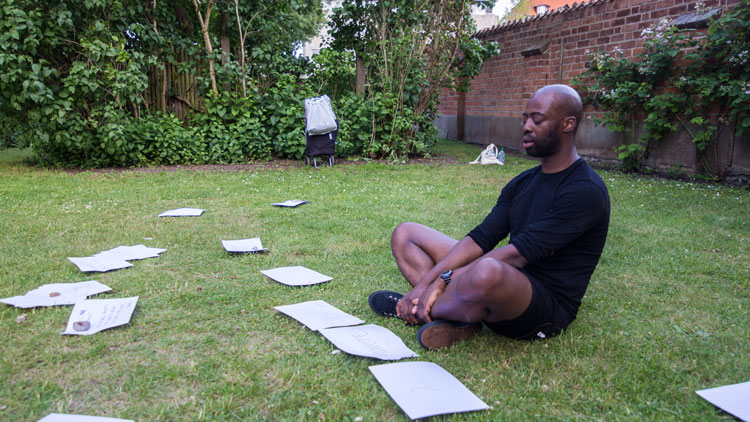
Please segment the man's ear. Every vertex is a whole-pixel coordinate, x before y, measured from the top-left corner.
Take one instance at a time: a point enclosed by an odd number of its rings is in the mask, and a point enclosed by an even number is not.
[[[566,116],[564,120],[563,128],[563,132],[566,133],[572,132],[576,129],[577,125],[577,118],[574,116]]]

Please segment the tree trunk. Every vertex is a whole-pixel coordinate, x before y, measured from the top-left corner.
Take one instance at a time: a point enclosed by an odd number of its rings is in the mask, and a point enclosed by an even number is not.
[[[245,42],[246,32],[243,30],[240,17],[239,12],[238,0],[234,0],[235,2],[235,10],[239,35],[239,55],[240,67],[242,74],[241,81],[242,93],[243,97],[246,96],[247,84],[246,79],[246,63],[245,46]]]
[[[214,66],[213,51],[208,30],[210,21],[210,16],[214,0],[209,0],[206,11],[205,21],[201,13],[199,0],[193,0],[193,2],[198,19],[201,26],[201,31],[203,35],[204,41],[209,58],[209,74],[211,83],[211,87],[214,94],[218,93],[215,71]]]
[[[355,86],[355,92],[357,96],[361,96],[364,92],[366,80],[366,69],[364,63],[364,61],[360,55],[355,53],[356,57],[356,63]]]
[[[177,20],[178,26],[183,33],[183,34],[188,35],[192,33],[192,26],[186,12],[185,8],[181,2],[175,2],[175,15]]]
[[[167,83],[168,85],[166,65],[167,66],[166,60],[161,63],[161,83],[160,98],[159,102],[161,111],[166,114],[167,110]],[[157,0],[153,0],[152,7],[153,20],[152,22],[154,31],[157,36],[159,35],[156,19],[156,10]],[[158,50],[159,56],[162,56],[162,50],[160,49]]]
[[[230,39],[227,30],[229,23],[230,16],[222,11],[220,15],[220,44],[222,52],[221,59],[221,63],[223,67],[228,64],[230,60]],[[227,81],[222,87],[225,92],[230,92],[230,85]]]
[[[222,11],[220,17],[221,22],[220,27],[220,43],[222,52],[221,61],[222,65],[228,64],[230,59],[230,41],[229,36],[226,30],[229,23],[230,16]]]

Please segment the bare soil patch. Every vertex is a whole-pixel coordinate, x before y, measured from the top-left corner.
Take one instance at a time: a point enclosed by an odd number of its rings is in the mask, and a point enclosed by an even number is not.
[[[136,172],[149,173],[185,171],[207,171],[230,172],[238,172],[258,170],[281,169],[285,169],[305,167],[304,160],[275,159],[267,162],[260,162],[235,164],[180,165],[147,167],[119,167],[96,169],[68,169],[64,171],[72,173],[90,172],[101,173]],[[411,159],[405,164],[423,164],[442,165],[453,164],[457,162],[456,157],[442,156],[428,158],[415,158]],[[336,158],[333,166],[361,165],[371,162],[386,164],[391,163],[387,160],[350,160]],[[319,168],[323,165],[319,163]]]

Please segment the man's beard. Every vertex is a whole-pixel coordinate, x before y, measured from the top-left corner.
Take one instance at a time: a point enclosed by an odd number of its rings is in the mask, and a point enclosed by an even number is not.
[[[529,156],[534,157],[541,158],[553,155],[559,151],[560,143],[560,137],[555,133],[555,129],[549,130],[542,139],[534,139],[531,147],[524,149]]]

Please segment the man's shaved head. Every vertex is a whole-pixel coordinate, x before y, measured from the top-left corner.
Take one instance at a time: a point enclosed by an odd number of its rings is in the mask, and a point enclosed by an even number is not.
[[[554,84],[545,86],[536,91],[532,98],[539,98],[543,96],[551,96],[553,101],[553,107],[564,116],[574,116],[576,119],[576,127],[573,132],[577,131],[583,116],[583,108],[582,101],[577,91],[569,86],[560,84]]]

